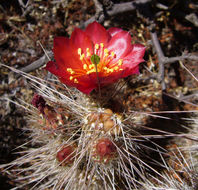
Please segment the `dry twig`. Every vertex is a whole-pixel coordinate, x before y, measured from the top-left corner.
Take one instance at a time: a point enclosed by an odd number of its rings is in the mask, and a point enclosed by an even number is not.
[[[106,12],[108,16],[114,16],[121,13],[125,13],[127,12],[136,10],[136,9],[138,5],[148,3],[152,1],[153,0],[135,0],[135,1],[123,3],[118,4],[114,4],[111,9]],[[82,24],[81,23],[80,28],[84,28],[89,24],[94,21],[95,21],[95,16],[93,16]],[[105,19],[104,13],[98,20],[100,21],[98,22],[103,22]]]
[[[45,54],[40,58],[32,63],[28,65],[27,66],[20,69],[20,71],[27,73],[35,70],[41,67],[47,63],[45,62],[50,60],[48,60],[48,56],[47,56],[48,54],[50,58],[52,56],[52,52],[50,51],[45,52],[47,53],[47,55]]]

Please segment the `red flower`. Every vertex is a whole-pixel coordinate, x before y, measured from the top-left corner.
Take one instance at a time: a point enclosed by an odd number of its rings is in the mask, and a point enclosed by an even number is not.
[[[56,62],[51,61],[47,63],[46,69],[58,77],[60,81],[67,85],[75,87],[84,93],[88,94],[94,89],[98,87],[98,79],[101,86],[112,83],[116,81],[120,78],[123,78],[130,75],[138,72],[138,64],[144,61],[143,59],[145,48],[143,45],[137,44],[131,45],[131,37],[129,33],[118,28],[111,28],[107,30],[101,25],[97,22],[93,22],[86,27],[85,31],[80,29],[76,28],[71,35],[70,39],[63,37],[56,37],[54,40],[54,57]]]

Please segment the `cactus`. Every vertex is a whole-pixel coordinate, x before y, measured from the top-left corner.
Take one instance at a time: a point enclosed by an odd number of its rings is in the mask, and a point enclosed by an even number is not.
[[[59,46],[65,48],[59,38],[55,40],[55,58],[57,62],[48,62],[46,69],[58,76],[60,82],[50,83],[26,74],[23,76],[30,79],[37,92],[34,96],[29,107],[30,113],[26,116],[28,123],[26,127],[27,131],[28,143],[21,145],[25,151],[21,151],[18,159],[10,163],[0,166],[6,172],[16,180],[16,188],[21,189],[25,188],[38,189],[140,189],[197,189],[197,147],[196,143],[190,145],[186,142],[183,143],[185,135],[181,136],[177,134],[183,131],[182,124],[187,125],[182,119],[171,118],[171,114],[164,111],[159,111],[154,107],[145,111],[150,103],[148,94],[143,91],[139,91],[139,95],[133,99],[141,97],[149,100],[147,105],[141,105],[131,108],[130,103],[126,102],[123,95],[130,87],[122,78],[138,72],[138,65],[142,60],[145,48],[141,45],[129,45],[130,38],[128,33],[120,29],[114,28],[110,31],[111,37],[120,33],[121,38],[125,40],[129,50],[117,50],[113,43],[118,37],[109,42],[108,50],[103,49],[103,45],[96,42],[99,38],[90,37],[95,44],[94,52],[78,47],[74,54],[82,61],[84,57],[82,51],[86,51],[86,59],[83,63],[90,64],[81,68],[64,66],[71,63],[66,59],[62,60],[63,53]],[[107,40],[108,32],[100,25],[95,22],[88,26],[88,33],[93,33],[92,29],[98,26],[103,33],[103,40]],[[70,40],[76,45],[75,38],[80,38],[82,34],[86,40],[86,33],[76,29]],[[194,134],[197,139],[197,125],[189,129],[185,134]],[[82,76],[77,73],[90,67],[85,76],[84,70]],[[114,82],[123,87],[122,89],[116,88]],[[151,93],[160,93],[160,88],[158,84],[157,91]],[[67,38],[61,38],[65,43],[69,43]],[[99,64],[105,64],[109,66],[105,69]],[[116,61],[112,61],[114,56],[118,56]],[[138,60],[130,62],[131,57]],[[108,96],[113,91],[116,95]],[[161,97],[156,97],[160,104]],[[78,89],[66,87],[65,84]],[[184,144],[188,150],[183,149]],[[189,139],[191,143],[195,141]],[[163,127],[172,128],[171,130]],[[67,52],[69,58],[70,52]],[[77,61],[71,58],[73,62]],[[72,44],[71,48],[75,49]],[[110,52],[113,48],[115,51]],[[117,70],[116,63],[119,67]]]

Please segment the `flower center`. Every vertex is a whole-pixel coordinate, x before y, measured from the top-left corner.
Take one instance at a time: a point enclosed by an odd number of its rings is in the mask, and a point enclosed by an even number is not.
[[[67,68],[67,72],[71,73],[70,74],[69,80],[74,81],[72,82],[76,83],[80,82],[76,79],[79,77],[86,74],[88,75],[92,73],[99,72],[100,72],[107,76],[108,75],[114,72],[117,72],[123,70],[121,67],[123,63],[123,61],[124,60],[120,59],[115,63],[116,62],[112,63],[112,62],[116,57],[116,55],[114,51],[108,52],[110,51],[106,48],[104,48],[104,44],[102,43],[98,44],[95,44],[93,52],[93,54],[90,53],[90,49],[88,48],[87,47],[86,52],[82,52],[82,48],[78,48],[78,52],[79,58],[82,63],[82,69],[77,69]]]

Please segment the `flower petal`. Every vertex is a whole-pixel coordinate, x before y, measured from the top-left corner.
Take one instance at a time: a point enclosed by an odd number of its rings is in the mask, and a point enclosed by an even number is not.
[[[87,47],[88,48],[90,49],[90,53],[92,53],[93,44],[89,37],[85,34],[85,32],[78,28],[76,28],[72,33],[70,40],[73,45],[77,48],[80,48],[84,51],[82,52],[86,52]]]
[[[77,50],[73,44],[72,44],[68,38],[60,37],[56,37],[54,40],[54,50],[53,48],[54,53],[54,57],[58,66],[66,69],[67,68],[82,68],[82,65],[79,59],[79,56]]]
[[[144,54],[145,54],[145,50],[146,48],[141,44],[135,44],[132,46],[132,50],[130,54],[133,54],[134,59],[135,57],[139,58],[143,58]]]
[[[86,94],[90,94],[90,93],[93,89],[97,88],[98,84],[97,83],[96,73],[92,73],[89,75],[84,75],[78,78],[79,82],[80,81],[77,85],[77,89]]]
[[[90,94],[92,90],[96,88],[96,86],[89,86],[91,85],[85,86],[81,85],[77,87],[78,90],[86,94]]]
[[[144,62],[143,56],[144,56],[145,51],[145,47],[143,45],[139,44],[134,44],[132,47],[132,51],[125,57],[123,61],[123,65],[122,68],[129,68],[131,69],[137,66],[139,63]]]
[[[101,86],[105,86],[105,85],[113,83],[117,81],[118,79],[123,78],[123,72],[125,71],[117,71],[119,72],[114,72],[109,75],[104,77],[100,77],[100,80],[99,78]]]
[[[106,49],[107,48],[110,51],[114,51],[116,55],[116,57],[117,59],[122,58],[125,56],[130,52],[131,52],[132,48],[131,41],[131,37],[129,33],[125,31],[120,31],[122,32],[119,32],[113,36],[107,45]]]
[[[72,86],[74,86],[75,83],[73,81],[69,80],[70,74],[69,76],[69,72],[68,74],[65,69],[60,66],[59,66],[55,63],[57,62],[49,61],[46,66],[45,69],[47,70],[58,77],[60,81],[67,85]]]
[[[111,36],[112,37],[119,32],[124,31],[120,28],[112,27],[108,29],[108,31]]]
[[[66,51],[67,53],[69,46],[69,39],[65,37],[55,37],[54,42],[54,49],[53,47],[54,57],[57,62],[61,57],[64,57]]]
[[[44,69],[48,70],[50,72],[55,75],[59,77],[63,77],[62,76],[66,75],[66,71],[65,71],[62,69],[60,69],[60,65],[59,67],[56,63],[57,62],[49,61]]]
[[[123,78],[124,78],[133,74],[138,74],[139,72],[139,65],[137,64],[138,65],[132,68],[128,68],[124,69],[124,71],[122,77]]]
[[[103,43],[104,45],[109,41],[111,37],[109,33],[103,26],[96,22],[92,22],[94,23],[89,24],[85,30],[85,32],[90,38],[93,42],[94,44],[99,43]]]

